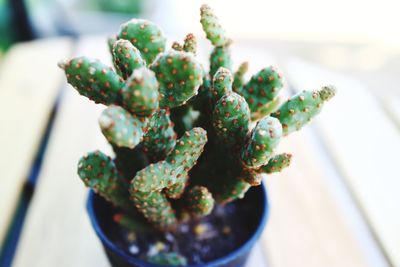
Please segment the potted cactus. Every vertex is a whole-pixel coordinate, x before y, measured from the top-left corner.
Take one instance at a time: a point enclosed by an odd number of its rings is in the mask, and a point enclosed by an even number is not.
[[[290,164],[291,154],[274,154],[275,150],[282,138],[300,129],[319,113],[324,103],[335,95],[335,89],[330,85],[314,91],[303,91],[281,104],[279,94],[283,86],[282,76],[275,67],[267,67],[256,73],[246,82],[247,63],[241,64],[236,72],[232,72],[230,46],[232,42],[227,36],[210,7],[203,5],[201,9],[201,23],[208,39],[213,45],[208,72],[196,59],[196,39],[193,34],[188,34],[182,43],[174,42],[170,49],[166,48],[166,40],[159,27],[150,21],[134,19],[122,25],[117,35],[108,40],[114,67],[109,67],[98,61],[81,56],[58,64],[65,72],[68,82],[82,95],[94,101],[107,106],[99,118],[101,131],[114,150],[113,158],[100,151],[91,152],[81,158],[78,164],[78,174],[86,186],[91,187],[87,206],[92,223],[105,248],[107,254],[113,266],[242,266],[252,246],[259,236],[266,221],[268,207],[265,189],[260,185],[263,175],[281,171]]]

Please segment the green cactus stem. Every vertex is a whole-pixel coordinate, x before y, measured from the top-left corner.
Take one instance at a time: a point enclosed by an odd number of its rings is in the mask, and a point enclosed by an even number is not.
[[[184,171],[187,172],[196,164],[197,160],[203,151],[205,145],[207,141],[207,134],[205,130],[201,128],[197,127],[189,131],[185,132],[181,138],[177,141],[175,147],[167,157],[166,161],[173,165],[177,168],[183,168]]]
[[[211,94],[215,102],[216,102],[223,96],[233,91],[232,90],[233,77],[230,71],[224,67],[220,67],[216,73],[213,78],[213,84],[211,88]]]
[[[200,21],[202,25],[203,29],[206,34],[208,40],[215,46],[223,46],[230,42],[230,39],[226,37],[226,35],[225,31],[220,24],[218,19],[215,15],[212,9],[207,5],[202,5],[200,11],[201,19]]]
[[[86,57],[77,57],[65,62],[60,62],[58,66],[64,70],[68,81],[80,94],[87,97],[97,103],[101,103],[107,105],[118,103],[120,102],[120,97],[123,86],[123,80],[109,67],[97,60],[93,60]]]
[[[252,186],[257,186],[261,184],[262,180],[262,175],[257,171],[252,169],[242,168],[244,169],[240,172],[239,179],[240,179],[248,183]]]
[[[187,206],[189,210],[193,215],[198,216],[205,216],[210,214],[214,206],[214,199],[211,194],[206,187],[202,186],[195,186],[189,190],[187,194]]]
[[[247,167],[252,168],[256,168],[261,166],[267,163],[273,152],[279,143],[281,139],[282,135],[282,126],[279,121],[275,118],[271,117],[266,117],[257,122],[257,124],[251,132],[249,137],[245,145],[242,149],[241,156],[242,161]]]
[[[171,50],[161,55],[160,55],[150,67],[156,74],[160,86],[159,91],[161,96],[160,103],[160,107],[165,108],[167,107],[171,108],[179,106],[185,103],[193,96],[196,95],[199,87],[202,83],[202,69],[200,64],[195,59],[192,53],[188,53],[174,50]]]
[[[110,143],[119,147],[125,147],[133,149],[137,145],[142,141],[144,133],[144,127],[146,120],[135,117],[121,107],[111,105],[103,111],[99,119],[99,124],[103,134]]]
[[[131,183],[130,192],[133,200],[136,206],[145,217],[150,222],[157,228],[163,229],[171,227],[176,221],[175,215],[169,203],[163,203],[168,201],[162,190],[173,186],[178,183],[186,183],[186,178],[189,171],[196,163],[204,148],[207,138],[205,130],[198,128],[194,128],[190,131],[186,132],[177,142],[176,146],[168,156],[165,161],[161,161],[154,164],[151,164],[137,173]],[[160,206],[163,208],[161,211]],[[185,179],[180,179],[181,177]]]
[[[151,224],[154,228],[161,230],[167,230],[172,229],[177,225],[177,219],[175,213],[169,201],[165,195],[160,191],[146,192],[142,192],[138,191],[134,188],[130,187],[130,192],[131,198],[135,206]]]
[[[219,47],[214,47],[211,54],[210,55],[210,76],[213,77],[220,67],[223,67],[231,71],[232,69],[232,63],[230,47],[229,46],[229,42],[227,45]]]
[[[112,53],[113,57],[113,62],[118,74],[125,79],[125,80],[129,78],[135,69],[137,69],[146,65],[145,61],[142,58],[139,50],[126,40],[121,39],[114,42]]]
[[[292,157],[292,155],[288,153],[282,153],[284,154],[279,154],[269,159],[268,163],[260,168],[260,171],[269,174],[277,172],[281,172],[282,170],[290,165]]]
[[[240,92],[240,91],[242,87],[245,82],[245,77],[244,77],[248,70],[248,62],[243,62],[238,68],[234,74],[234,78],[233,85],[232,87],[235,92]]]
[[[246,99],[252,112],[257,112],[261,108],[268,104],[269,102],[274,100],[278,95],[283,86],[282,75],[278,72],[276,68],[271,66],[263,69],[251,77],[250,81],[242,87],[239,91],[242,96]]]
[[[166,39],[163,34],[160,28],[154,23],[146,20],[140,19],[133,19],[121,25],[118,35],[117,34],[118,39],[124,39],[129,41],[140,51],[143,58],[148,64],[152,63],[159,53],[164,52],[166,43]]]
[[[89,187],[99,194],[114,205],[125,209],[129,209],[133,205],[129,202],[128,185],[123,178],[120,177],[116,167],[112,159],[100,151],[94,151],[84,156],[79,160],[78,167],[78,174],[87,187]]]
[[[154,264],[170,266],[186,266],[187,264],[187,259],[183,256],[175,252],[162,252],[155,255],[147,257],[147,261]]]
[[[167,187],[169,187],[177,183],[177,177],[182,171],[183,167],[179,168],[175,168],[175,165],[170,164],[165,161],[161,161],[156,163],[148,165],[148,166],[137,173],[132,181],[132,188],[138,191],[144,192],[159,191]]]
[[[223,96],[217,103],[213,112],[213,125],[216,132],[218,136],[223,142],[229,146],[232,145],[238,145],[242,144],[245,139],[249,127],[250,117],[250,111],[248,106],[244,98],[237,94],[233,92]]]
[[[194,54],[195,55],[196,55],[197,49],[197,41],[195,37],[192,33],[188,33],[190,34],[187,34],[184,40],[183,50],[186,52],[189,52]]]
[[[129,79],[127,80],[126,85],[123,90],[123,106],[129,111],[134,114],[141,116],[148,116],[158,109],[158,101],[159,97],[158,88],[158,83],[154,73],[150,70],[145,67],[140,68],[135,70]]]
[[[186,187],[188,183],[189,176],[187,174],[186,176],[182,176],[178,177],[177,182],[173,185],[164,189],[164,192],[168,198],[175,199],[180,199],[185,191]]]
[[[176,141],[176,135],[174,131],[173,124],[170,118],[170,112],[166,110],[162,109],[153,114],[149,121],[147,127],[147,131],[143,138],[143,142],[141,143],[143,152],[148,156],[151,162],[154,162],[165,159],[168,153],[174,148]]]
[[[280,107],[282,100],[282,98],[278,96],[273,100],[269,102],[263,106],[257,109],[257,111],[251,113],[251,119],[254,121],[269,115],[274,112]]]
[[[219,189],[214,196],[216,201],[221,204],[225,204],[234,201],[234,200],[243,198],[245,194],[249,189],[251,186],[248,182],[244,181],[243,181],[241,177],[228,176],[229,179],[225,179],[221,184]]]
[[[194,128],[190,131],[186,131],[183,135],[177,142],[175,147],[168,156],[165,161],[159,162],[148,170],[146,171],[142,170],[146,176],[141,178],[136,182],[144,183],[144,186],[136,185],[135,188],[143,187],[142,191],[156,190],[151,188],[152,185],[146,185],[146,183],[151,183],[156,182],[157,189],[165,188],[165,192],[168,197],[176,199],[181,197],[187,184],[188,178],[187,173],[196,163],[198,158],[201,154],[207,141],[207,136],[205,131],[200,128]],[[153,179],[159,179],[151,177],[148,173],[154,174],[161,171],[160,178],[163,181],[150,181]],[[143,176],[139,171],[140,176]]]
[[[110,54],[113,55],[113,51],[114,45],[117,40],[117,37],[115,36],[109,36],[107,39],[107,43],[108,49]]]
[[[310,121],[314,117],[319,114],[324,103],[332,98],[336,93],[336,89],[332,86],[324,86],[320,90],[310,91],[304,91],[299,93],[292,97],[287,101],[275,112],[270,116],[276,117],[281,122],[283,129],[283,135],[285,136],[295,131],[299,130]]]

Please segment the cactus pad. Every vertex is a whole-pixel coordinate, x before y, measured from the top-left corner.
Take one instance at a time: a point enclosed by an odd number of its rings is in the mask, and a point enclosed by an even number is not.
[[[214,200],[211,193],[210,193],[206,187],[202,186],[194,186],[193,188],[189,189],[189,190],[187,194],[187,202],[188,200],[187,206],[190,212],[196,216],[205,216],[210,214],[214,206]]]
[[[122,108],[117,106],[110,106],[103,111],[99,119],[99,124],[101,128],[103,134],[109,142],[119,147],[133,148],[142,141],[144,133],[143,129],[144,127],[145,121],[133,116],[128,112]]]
[[[143,192],[159,191],[167,187],[174,185],[177,181],[177,176],[179,171],[172,165],[165,161],[161,161],[154,164],[151,164],[137,173],[135,177],[132,181],[132,186],[135,190]]]
[[[161,190],[172,187],[176,184],[181,184],[186,183],[187,172],[193,167],[202,151],[206,141],[206,132],[200,128],[195,128],[190,131],[185,133],[177,142],[177,144],[173,151],[169,154],[166,160],[151,164],[137,173],[131,184],[130,190],[131,196],[137,207],[149,221],[161,229],[168,228],[175,223],[176,219],[175,215],[166,197]]]
[[[59,67],[65,71],[68,83],[69,83],[82,95],[87,97],[97,103],[108,105],[120,102],[120,96],[123,86],[123,80],[109,67],[97,60],[93,60],[86,57],[76,57],[64,63],[59,63]]]
[[[164,159],[169,152],[174,148],[176,141],[176,135],[173,128],[173,125],[170,119],[169,111],[163,109],[159,111],[154,113],[152,117],[151,117],[147,126],[147,132],[143,138],[142,147],[143,151],[145,152],[152,162]]]
[[[337,90],[332,86],[324,86],[320,90],[312,91],[304,91],[299,93],[292,97],[279,108],[275,113],[271,114],[271,116],[278,118],[281,123],[283,128],[283,132],[284,136],[301,129],[305,125],[315,116],[320,113],[323,104],[334,96]]]
[[[283,169],[289,166],[291,162],[292,156],[293,155],[286,153],[282,153],[284,154],[279,154],[269,159],[268,163],[260,168],[260,171],[269,174],[277,172],[279,172]]]
[[[166,161],[172,164],[178,168],[183,167],[184,171],[188,172],[192,167],[196,164],[197,160],[203,151],[203,149],[207,141],[207,135],[205,130],[197,127],[189,131],[185,132],[181,138],[177,141],[175,147],[167,157]]]
[[[171,50],[161,55],[160,55],[150,67],[156,74],[160,86],[159,90],[161,95],[160,106],[164,108],[167,107],[171,108],[179,106],[183,104],[193,96],[196,95],[199,87],[202,83],[202,69],[200,64],[195,59],[192,53],[188,53],[174,50]]]
[[[232,92],[232,88],[233,78],[231,72],[227,69],[223,67],[220,67],[214,76],[213,81],[213,85],[211,88],[211,93],[214,100],[216,102],[224,95],[229,93]]]
[[[194,35],[190,33],[185,37],[183,48],[184,51],[187,52],[194,53],[192,54],[196,55],[197,49],[197,41]]]
[[[110,54],[113,55],[113,51],[114,45],[117,40],[116,36],[109,36],[107,39],[107,44]]]
[[[127,208],[131,205],[128,198],[128,184],[120,177],[112,159],[100,151],[94,151],[81,158],[78,164],[78,174],[87,187],[92,188],[97,193],[116,206],[123,208]]]
[[[257,109],[257,111],[251,113],[251,117],[253,121],[264,117],[269,115],[277,110],[281,104],[282,100],[282,98],[278,96],[273,100],[269,101],[268,103],[261,107]]]
[[[259,167],[267,163],[272,154],[274,149],[276,148],[280,141],[282,136],[282,126],[279,121],[275,118],[271,117],[265,117],[259,121],[255,127],[251,132],[249,137],[245,145],[242,150],[241,155],[242,162],[248,167],[253,168]]]
[[[139,50],[126,40],[121,39],[116,41],[113,45],[112,56],[113,54],[113,62],[119,75],[123,77],[124,79],[128,79],[135,69],[145,66],[145,62],[142,58]]]
[[[130,191],[131,198],[135,206],[152,225],[158,229],[163,230],[167,230],[175,227],[177,220],[173,209],[170,203],[166,197],[161,191],[145,192],[136,191],[131,186]]]
[[[158,107],[158,101],[159,97],[158,88],[158,83],[153,72],[145,67],[140,68],[135,70],[129,79],[127,80],[126,85],[123,90],[123,106],[129,111],[134,114],[141,116],[148,116],[152,114]]]
[[[183,47],[180,43],[175,41],[175,42],[172,43],[171,48],[177,51],[183,51]]]
[[[250,111],[248,106],[244,98],[237,94],[233,92],[223,96],[217,103],[214,110],[213,115],[213,125],[216,132],[222,141],[229,145],[235,144],[239,144],[243,143],[249,127],[250,117]]]
[[[133,19],[121,25],[120,30],[118,34],[118,39],[124,39],[129,41],[138,49],[139,49],[143,58],[149,64],[153,62],[157,55],[165,50],[166,39],[163,34],[161,30],[157,25],[152,22],[146,20],[140,19]]]
[[[218,203],[223,204],[230,202],[237,199],[243,198],[245,194],[249,189],[251,185],[245,181],[243,181],[241,177],[228,177],[231,179],[224,181],[224,182],[221,187],[215,195],[215,199]]]
[[[238,68],[236,72],[234,74],[233,90],[236,92],[240,92],[241,89],[244,83],[245,83],[244,78],[245,75],[248,70],[248,62],[243,62]]]
[[[231,71],[232,67],[231,50],[230,52],[229,44],[225,46],[219,47],[215,47],[210,55],[210,76],[213,77],[220,67],[223,67]]]
[[[276,98],[283,86],[282,76],[275,67],[269,67],[263,69],[251,77],[250,81],[242,87],[239,91],[241,95],[243,95],[246,100],[247,101],[252,112],[256,112],[270,102]]]
[[[225,31],[220,24],[218,19],[215,15],[212,9],[207,5],[202,5],[200,10],[201,14],[201,19],[200,21],[202,25],[203,29],[206,34],[208,40],[210,40],[213,45],[216,46],[223,46],[230,42],[230,39],[226,37],[226,35]]]
[[[180,199],[182,196],[186,188],[189,177],[186,175],[187,176],[182,176],[178,177],[177,182],[173,185],[164,189],[164,192],[168,198],[175,199]]]
[[[240,172],[239,179],[240,179],[248,183],[252,186],[257,186],[261,184],[262,180],[262,175],[258,172],[255,170],[245,168]]]

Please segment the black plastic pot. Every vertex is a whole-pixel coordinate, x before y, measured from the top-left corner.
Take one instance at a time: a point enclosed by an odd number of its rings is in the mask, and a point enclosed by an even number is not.
[[[115,267],[157,267],[161,266],[148,263],[136,258],[128,253],[109,238],[113,235],[110,225],[113,221],[108,218],[112,218],[112,207],[104,200],[92,191],[90,191],[87,203],[87,209],[93,228],[100,239],[110,262]],[[253,233],[247,241],[242,244],[239,248],[220,258],[203,264],[191,265],[187,265],[190,267],[240,267],[244,266],[247,259],[252,248],[261,235],[266,223],[268,215],[268,204],[267,193],[264,186],[253,187],[248,191],[245,198],[253,203],[254,211],[257,215],[253,217],[257,220],[256,225],[258,225]]]

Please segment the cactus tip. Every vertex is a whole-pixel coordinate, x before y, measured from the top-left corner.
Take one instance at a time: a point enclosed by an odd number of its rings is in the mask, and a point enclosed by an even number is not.
[[[202,4],[201,8],[200,6],[200,11],[203,12],[205,12],[207,10],[211,10],[211,7],[210,6],[206,4]]]
[[[333,85],[330,85],[322,87],[320,91],[319,92],[320,95],[322,100],[326,101],[331,99],[332,97],[336,95],[337,90],[336,89]]]
[[[64,70],[65,70],[65,68],[67,64],[67,62],[63,60],[64,61],[60,61],[57,63],[58,67]]]
[[[100,116],[99,119],[99,124],[102,130],[103,129],[108,129],[112,126],[113,122],[111,118],[108,116]]]

